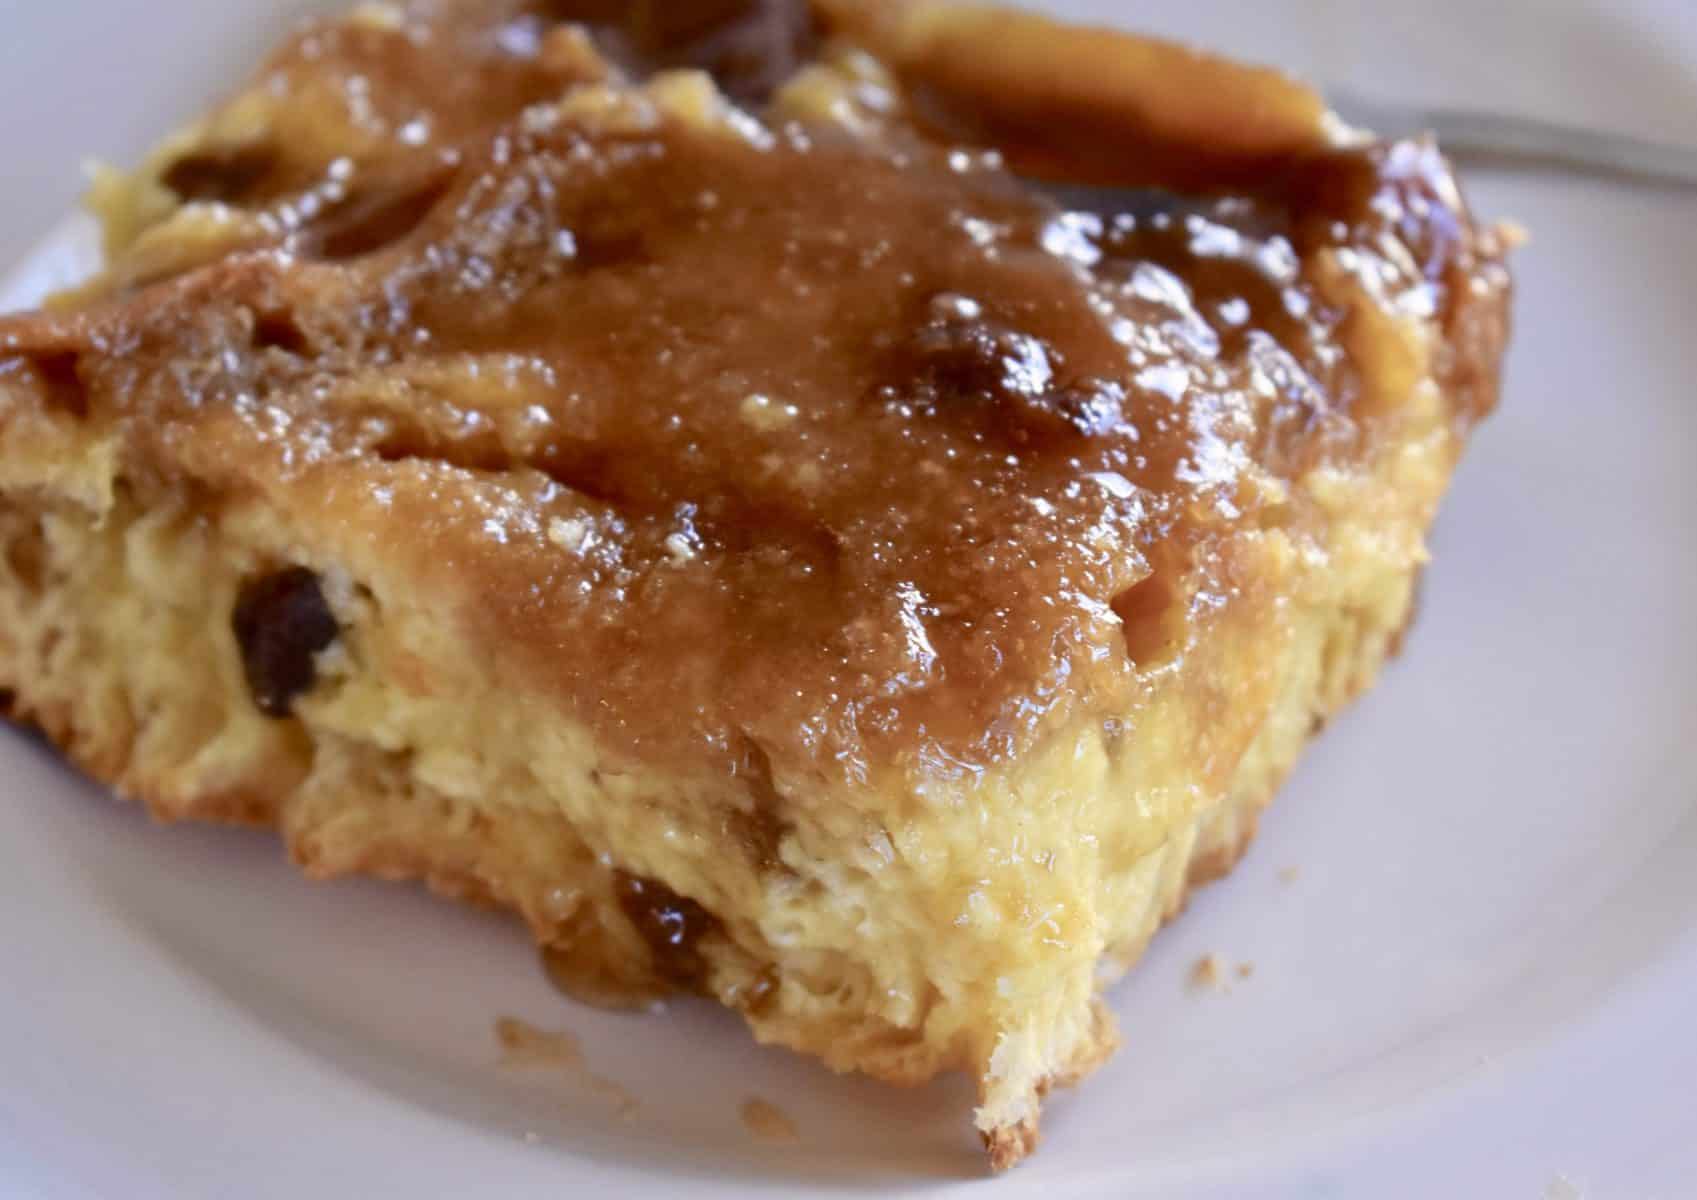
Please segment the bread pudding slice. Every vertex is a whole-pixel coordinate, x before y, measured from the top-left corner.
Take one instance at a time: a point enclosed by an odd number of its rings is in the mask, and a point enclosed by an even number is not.
[[[306,873],[409,879],[520,913],[570,985],[590,994],[698,991],[742,1012],[756,1036],[900,1084],[959,1069],[979,1081],[976,1123],[998,1168],[1034,1147],[1041,1096],[1102,1062],[1117,1038],[1101,996],[1197,883],[1229,870],[1310,734],[1371,682],[1408,621],[1427,528],[1469,430],[1494,404],[1510,294],[1500,234],[1473,221],[1434,146],[1376,141],[1343,127],[1299,84],[1161,43],[941,0],[612,4],[581,0],[417,0],[305,26],[241,93],[159,149],[140,173],[97,181],[110,261],[101,278],[37,311],[0,319],[0,688],[77,763],[159,817],[274,825]]]

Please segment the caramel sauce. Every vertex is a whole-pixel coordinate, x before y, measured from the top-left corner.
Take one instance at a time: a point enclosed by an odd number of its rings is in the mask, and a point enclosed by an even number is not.
[[[256,706],[267,716],[278,720],[291,715],[295,699],[312,688],[316,680],[315,655],[333,644],[340,630],[321,591],[319,579],[309,570],[295,566],[248,581],[240,593],[232,619],[232,629],[241,652],[245,675]]]
[[[170,464],[213,495],[263,491],[334,528],[405,531],[385,549],[418,585],[462,597],[464,634],[504,672],[549,695],[615,750],[736,770],[758,746],[744,844],[763,865],[778,861],[773,766],[856,779],[889,762],[967,771],[1016,753],[1079,706],[1125,710],[1143,658],[1175,654],[1215,606],[1187,606],[1154,637],[1120,622],[1171,619],[1152,599],[1231,591],[1209,549],[1235,530],[1302,519],[1278,485],[1314,465],[1370,456],[1384,411],[1364,402],[1360,365],[1346,347],[1365,311],[1433,323],[1444,336],[1437,366],[1462,426],[1492,404],[1508,286],[1490,238],[1472,227],[1443,163],[1429,147],[1342,144],[1329,137],[1318,100],[1286,80],[1099,33],[1073,76],[1049,69],[1079,37],[1024,17],[1017,42],[988,42],[976,18],[941,22],[923,45],[857,14],[893,5],[705,4],[421,0],[392,23],[314,24],[269,62],[260,79],[267,112],[163,170],[165,185],[261,214],[272,241],[77,313],[0,323],[0,362],[72,379],[93,418],[123,422],[132,461]],[[620,896],[669,978],[692,985],[710,914],[632,879]],[[778,86],[809,53],[844,36],[890,52],[894,79],[844,81],[826,120]],[[666,75],[645,91],[615,82],[677,65],[707,66],[751,109],[740,113]],[[1064,181],[1157,186],[1073,205],[1012,175],[1006,162]],[[1250,128],[1235,130],[1215,94],[1262,99]],[[1341,295],[1326,261],[1370,282]],[[1000,93],[970,47],[1006,66]]]
[[[664,1001],[667,989],[613,974],[599,955],[576,955],[569,950],[544,946],[539,953],[544,972],[557,991],[573,1001],[606,1011],[627,1012],[651,1011]]]

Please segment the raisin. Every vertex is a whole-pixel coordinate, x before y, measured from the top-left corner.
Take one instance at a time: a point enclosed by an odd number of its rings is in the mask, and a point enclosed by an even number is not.
[[[1068,381],[1061,376],[1067,364],[1058,350],[1043,339],[988,317],[977,300],[945,292],[931,299],[927,318],[910,340],[905,370],[912,377],[919,400],[930,405],[976,406],[1018,443],[1043,438],[1106,436],[1123,423],[1124,388],[1112,381],[1089,378]]]
[[[89,400],[87,388],[82,379],[79,356],[73,352],[39,354],[24,360],[42,389],[43,397],[49,406],[81,419],[89,415]]]
[[[357,195],[327,215],[306,237],[303,248],[315,257],[330,261],[345,261],[377,252],[406,238],[422,225],[446,195],[453,181],[452,173],[444,171],[400,186]]]
[[[308,357],[313,349],[311,339],[293,314],[285,311],[261,311],[255,313],[252,340],[255,350],[274,350],[295,357]]]
[[[211,201],[237,203],[250,198],[258,186],[277,165],[277,153],[273,147],[258,142],[222,147],[213,147],[185,155],[165,169],[161,177],[165,186],[185,201]]]
[[[334,642],[340,630],[320,588],[318,577],[306,568],[294,567],[252,580],[242,590],[233,614],[233,629],[241,651],[246,678],[257,708],[268,717],[280,719],[290,716],[295,699],[312,688],[317,674],[314,656]]]
[[[707,965],[699,952],[699,942],[705,936],[720,929],[719,920],[700,905],[656,881],[618,871],[615,880],[615,894],[623,912],[650,947],[657,973],[669,982],[682,987],[692,987],[701,984]]]

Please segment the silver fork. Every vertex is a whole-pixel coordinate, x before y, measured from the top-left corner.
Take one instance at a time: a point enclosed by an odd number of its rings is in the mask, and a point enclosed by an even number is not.
[[[1555,168],[1579,173],[1697,188],[1697,148],[1668,144],[1542,120],[1465,109],[1431,108],[1385,103],[1345,90],[1331,89],[1327,98],[1344,120],[1385,136],[1409,136],[1431,132],[1450,156],[1520,166]]]

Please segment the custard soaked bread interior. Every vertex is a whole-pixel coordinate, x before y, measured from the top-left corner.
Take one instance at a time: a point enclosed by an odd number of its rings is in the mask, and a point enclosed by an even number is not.
[[[0,323],[0,687],[77,762],[162,817],[274,824],[308,874],[405,877],[520,912],[570,984],[590,995],[697,990],[741,1011],[758,1037],[899,1083],[961,1069],[979,1080],[978,1126],[998,1167],[1031,1150],[1044,1091],[1090,1071],[1118,1040],[1100,996],[1197,882],[1228,870],[1313,729],[1370,683],[1407,622],[1426,529],[1469,429],[1493,406],[1509,296],[1499,235],[1471,220],[1432,145],[1376,143],[1342,127],[1298,84],[1173,46],[946,2],[638,3],[418,0],[305,27],[233,99],[159,149],[139,174],[98,180],[110,268],[86,288]]]

